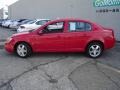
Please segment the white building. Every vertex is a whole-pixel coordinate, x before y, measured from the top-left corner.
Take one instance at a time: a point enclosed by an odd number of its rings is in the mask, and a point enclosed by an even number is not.
[[[15,3],[10,6],[9,7],[9,18],[12,19],[26,18],[30,19],[39,18],[48,18],[52,19],[59,18],[72,17],[84,19],[90,20],[98,23],[106,27],[113,28],[115,32],[115,37],[116,35],[117,40],[120,40],[120,5],[120,0],[19,0],[19,1]]]
[[[1,8],[0,11],[0,19],[3,19],[3,8]]]
[[[0,11],[0,19],[7,19],[8,17],[8,10],[4,8],[1,8]]]

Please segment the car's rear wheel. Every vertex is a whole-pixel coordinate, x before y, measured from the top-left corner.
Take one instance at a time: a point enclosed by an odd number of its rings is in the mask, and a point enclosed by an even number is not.
[[[103,52],[103,48],[102,44],[96,42],[94,43],[90,43],[87,48],[87,52],[86,50],[88,56],[92,57],[93,58],[97,58],[101,56]]]
[[[31,46],[26,43],[20,43],[16,45],[15,52],[19,57],[24,58],[25,58],[31,55],[32,51],[31,47],[29,47]]]

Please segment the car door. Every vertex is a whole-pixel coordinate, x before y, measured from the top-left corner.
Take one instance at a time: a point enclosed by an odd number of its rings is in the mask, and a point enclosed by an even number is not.
[[[65,41],[66,43],[65,42],[66,46],[66,49],[69,51],[83,51],[88,39],[90,38],[89,34],[88,34],[91,30],[92,29],[91,24],[88,23],[83,21],[69,21],[68,24],[68,33],[66,33]]]
[[[39,34],[41,35],[37,35],[35,44],[37,44],[35,46],[37,51],[40,52],[42,51],[43,53],[43,51],[48,52],[52,52],[50,51],[54,52],[59,51],[63,51],[65,47],[64,38],[63,39],[64,35],[64,22],[55,22],[45,27],[44,28],[42,31],[43,32]],[[58,28],[57,24],[61,24],[61,28],[60,25]]]

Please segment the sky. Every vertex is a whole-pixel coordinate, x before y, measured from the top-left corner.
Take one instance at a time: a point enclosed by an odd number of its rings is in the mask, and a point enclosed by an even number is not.
[[[19,0],[0,0],[0,8],[4,7],[5,5],[9,5]]]

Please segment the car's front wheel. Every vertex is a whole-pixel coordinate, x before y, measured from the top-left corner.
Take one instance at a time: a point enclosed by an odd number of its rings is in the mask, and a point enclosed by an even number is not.
[[[93,58],[97,58],[101,56],[103,52],[103,48],[102,44],[96,42],[94,43],[90,43],[87,48],[87,55]]]
[[[26,43],[18,43],[20,44],[16,45],[15,49],[15,53],[20,57],[25,58],[31,55],[32,51],[31,47],[29,47],[31,46]]]

